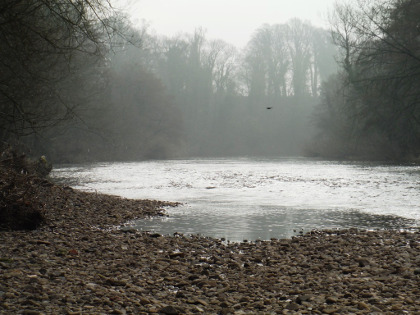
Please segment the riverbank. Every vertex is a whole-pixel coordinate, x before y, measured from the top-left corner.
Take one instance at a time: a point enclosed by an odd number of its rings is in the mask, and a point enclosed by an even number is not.
[[[0,231],[0,314],[7,314],[265,314],[346,314],[415,314],[420,312],[420,232],[377,231],[373,232],[352,230],[314,232],[291,239],[225,244],[219,240],[195,236],[163,236],[130,230],[120,230],[111,228],[135,218],[164,214],[162,207],[176,204],[144,200],[132,200],[92,193],[83,192],[45,182],[38,187],[37,197],[46,220],[38,229],[31,231]]]

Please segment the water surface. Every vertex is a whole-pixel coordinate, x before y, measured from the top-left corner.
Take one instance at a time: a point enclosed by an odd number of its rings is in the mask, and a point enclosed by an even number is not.
[[[420,167],[405,165],[383,165],[375,163],[356,163],[312,160],[299,158],[289,159],[202,159],[155,161],[124,163],[105,163],[59,167],[51,175],[57,179],[66,178],[75,188],[123,196],[129,198],[143,198],[183,202],[184,206],[168,209],[169,217],[137,221],[135,227],[144,230],[151,230],[164,234],[171,234],[175,232],[198,234],[236,241],[290,237],[302,231],[315,229],[356,227],[366,229],[408,228],[418,226],[420,221]]]

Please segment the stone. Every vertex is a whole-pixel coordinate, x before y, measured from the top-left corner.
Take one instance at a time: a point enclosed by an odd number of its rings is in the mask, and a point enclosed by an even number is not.
[[[300,307],[297,303],[291,302],[286,306],[286,309],[294,311],[296,311],[300,309]]]
[[[228,315],[233,313],[233,311],[231,309],[227,308],[222,308],[219,312],[220,315]]]
[[[26,309],[27,310],[22,310],[20,313],[20,314],[25,315],[42,315],[42,313],[38,311],[34,310],[30,310]]]
[[[169,256],[172,260],[173,259],[180,257],[181,258],[185,256],[185,254],[181,252],[173,252],[169,254]]]
[[[47,224],[34,232],[0,231],[0,314],[20,314],[23,310],[53,314],[61,314],[67,311],[71,314],[91,313],[164,314],[193,314],[290,314],[401,313],[420,314],[418,281],[420,273],[420,255],[417,250],[407,245],[408,238],[417,243],[420,238],[420,230],[405,235],[397,231],[359,231],[352,233],[348,230],[315,231],[292,239],[240,243],[226,242],[196,235],[152,236],[147,232],[121,232],[114,226],[147,215],[158,215],[162,204],[154,201],[136,201],[52,186],[53,193],[40,192],[37,197],[46,207]],[[68,254],[74,248],[78,255]]]
[[[327,307],[323,308],[322,312],[326,314],[335,314],[340,312],[340,309],[336,307]]]
[[[326,301],[327,304],[334,304],[338,302],[338,298],[333,296],[328,296],[330,297],[327,297],[325,301]]]
[[[120,280],[112,278],[108,278],[107,280],[106,278],[106,282],[108,285],[115,286],[126,286],[127,284],[127,282],[123,280]]]
[[[305,294],[303,295],[299,295],[296,299],[296,303],[301,304],[303,303],[301,302],[306,302],[311,300],[313,297],[314,296],[309,294]]]
[[[200,304],[204,306],[208,306],[208,303],[205,301],[201,299],[196,299],[195,302],[196,304]]]
[[[160,308],[160,313],[162,313],[168,315],[177,315],[181,314],[180,310],[172,306],[166,306],[161,309]]]
[[[193,310],[194,312],[203,313],[205,312],[204,309],[198,306],[194,306]]]
[[[87,283],[86,286],[88,289],[93,290],[97,287],[97,284],[93,283]]]
[[[357,303],[358,309],[363,310],[368,310],[370,309],[369,305],[363,302],[359,302],[358,305]]]

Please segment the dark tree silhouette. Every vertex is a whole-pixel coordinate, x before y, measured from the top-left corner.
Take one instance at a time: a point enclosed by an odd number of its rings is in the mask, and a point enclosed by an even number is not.
[[[54,125],[75,115],[77,106],[81,104],[81,99],[89,95],[94,80],[87,75],[92,67],[102,61],[101,57],[107,48],[107,41],[115,30],[110,23],[112,9],[107,0],[82,0],[76,1],[68,0],[58,1],[36,0],[3,0],[0,4],[0,140],[4,141],[14,137],[23,136]]]

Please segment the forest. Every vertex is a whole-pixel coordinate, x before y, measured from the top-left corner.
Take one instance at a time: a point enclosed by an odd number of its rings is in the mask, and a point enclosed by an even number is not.
[[[192,33],[169,37],[154,34],[145,26],[134,26],[125,13],[114,9],[107,0],[65,0],[58,2],[39,0],[4,0],[0,5],[0,138],[2,147],[12,146],[34,155],[45,155],[55,163],[73,163],[91,161],[134,160],[195,157],[260,156],[309,156],[340,159],[396,160],[415,160],[420,153],[420,23],[420,4],[418,0],[358,1],[337,3],[330,15],[330,29],[322,29],[296,18],[282,24],[265,24],[256,29],[245,48],[241,50],[221,40],[207,38],[205,30],[199,27]]]

